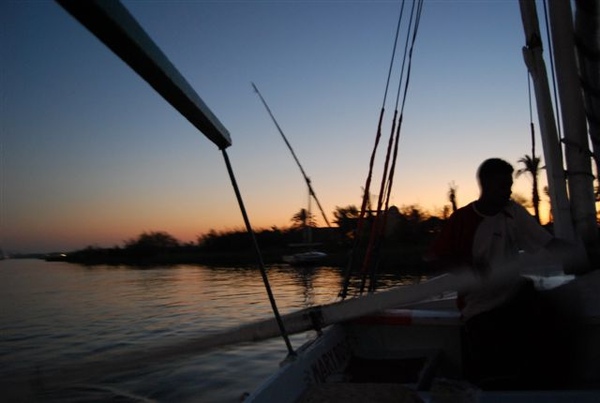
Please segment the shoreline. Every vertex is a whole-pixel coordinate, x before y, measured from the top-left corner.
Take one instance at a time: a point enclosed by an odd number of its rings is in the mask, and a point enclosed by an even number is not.
[[[199,264],[210,266],[235,267],[258,267],[256,253],[252,250],[246,250],[231,252],[172,251],[164,251],[144,254],[140,253],[132,254],[125,253],[121,250],[117,251],[97,249],[72,252],[41,255],[36,257],[49,262],[65,262],[89,266],[106,265],[156,266],[160,265]],[[419,245],[400,245],[396,248],[386,248],[379,252],[377,262],[377,271],[395,271],[416,270],[421,271],[424,267],[424,263],[421,258],[423,247]],[[325,266],[345,268],[349,263],[351,255],[350,249],[342,249],[332,250],[322,249],[327,255],[310,266]],[[289,250],[279,249],[268,249],[261,252],[262,261],[266,265],[274,265],[279,264],[290,265],[283,260],[283,255],[290,254]]]

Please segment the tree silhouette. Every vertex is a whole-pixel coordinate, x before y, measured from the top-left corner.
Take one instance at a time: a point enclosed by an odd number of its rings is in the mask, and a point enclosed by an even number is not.
[[[343,240],[349,240],[354,237],[354,233],[357,227],[359,215],[359,212],[357,207],[353,205],[348,205],[350,206],[342,207],[337,206],[333,213],[334,217],[334,222],[338,227]]]
[[[316,227],[316,222],[313,214],[306,209],[302,208],[293,216],[291,220],[293,224],[293,228],[297,228]]]
[[[154,231],[152,232],[144,232],[135,239],[127,241],[125,245],[126,249],[151,250],[155,250],[173,248],[179,246],[179,241],[171,235],[163,231]]]
[[[452,207],[452,212],[456,212],[457,208],[458,210],[456,198],[457,187],[455,183],[451,182],[449,185],[448,197]]]
[[[416,204],[404,205],[399,208],[399,222],[396,228],[396,233],[395,235],[399,241],[404,242],[416,243],[424,239],[428,234],[429,228],[423,224],[427,222],[429,214],[423,210],[420,206]]]
[[[546,197],[550,198],[549,186],[544,186],[543,191],[546,196]],[[552,209],[549,209],[548,216],[548,222],[553,222],[553,220]]]
[[[540,198],[538,188],[538,176],[541,169],[545,168],[540,166],[541,161],[540,158],[534,156],[526,155],[518,160],[519,163],[523,164],[523,168],[517,169],[515,176],[518,177],[525,173],[529,173],[532,178],[532,203],[534,210],[534,215],[538,222],[540,222],[539,207],[540,202]]]

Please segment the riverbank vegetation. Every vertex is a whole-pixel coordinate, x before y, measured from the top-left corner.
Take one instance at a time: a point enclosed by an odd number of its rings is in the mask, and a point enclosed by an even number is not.
[[[81,250],[45,256],[46,260],[58,260],[92,265],[105,264],[157,265],[191,263],[226,266],[255,265],[257,260],[251,236],[243,228],[234,230],[220,231],[212,230],[199,236],[195,242],[181,242],[166,231],[155,231],[145,232],[133,239],[124,241],[123,245],[109,248],[90,246]],[[331,227],[316,227],[314,218],[304,210],[292,216],[291,225],[286,228],[273,227],[255,230],[255,237],[261,251],[263,261],[267,264],[281,263],[284,255],[303,251],[307,246],[307,230],[310,231],[310,246],[328,254],[321,265],[346,266],[353,247],[358,246],[359,255],[366,250],[370,234],[377,219],[372,213],[367,215],[361,232],[362,236],[357,241],[358,208],[351,206],[337,207],[333,213],[334,219]],[[391,207],[380,219],[385,218],[382,241],[377,247],[376,253],[381,268],[408,267],[417,268],[421,263],[421,257],[432,238],[439,230],[449,211],[444,211],[440,216],[432,215],[415,204],[399,208]]]

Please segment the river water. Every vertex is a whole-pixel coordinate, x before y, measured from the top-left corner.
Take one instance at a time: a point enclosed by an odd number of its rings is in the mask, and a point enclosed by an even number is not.
[[[121,354],[151,352],[161,344],[177,345],[187,340],[273,316],[259,270],[250,268],[218,268],[194,265],[148,268],[125,266],[87,266],[32,260],[0,260],[0,389],[5,398],[15,401],[119,401],[194,402],[237,402],[245,392],[250,392],[275,371],[288,352],[281,337],[262,342],[222,347],[209,352],[152,362],[136,370],[119,371],[118,363],[112,366],[104,357],[117,357]],[[322,267],[302,269],[285,266],[268,267],[268,275],[279,310],[283,314],[305,307],[336,301],[342,279],[339,268]],[[80,368],[75,381],[56,386],[56,376],[64,368]],[[413,282],[415,278],[390,275],[382,277],[383,288]],[[310,332],[291,336],[292,347],[297,348],[314,335]],[[103,362],[91,371],[90,360]]]

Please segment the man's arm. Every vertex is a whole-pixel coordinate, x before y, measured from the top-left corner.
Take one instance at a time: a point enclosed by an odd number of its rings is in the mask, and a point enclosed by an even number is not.
[[[587,271],[590,267],[590,263],[585,248],[581,242],[574,243],[558,238],[552,238],[544,247],[534,252],[524,253],[520,256],[519,261],[525,273],[530,272],[536,268],[541,272],[536,274],[543,274],[543,270],[553,267],[560,269],[565,273],[579,273]]]

